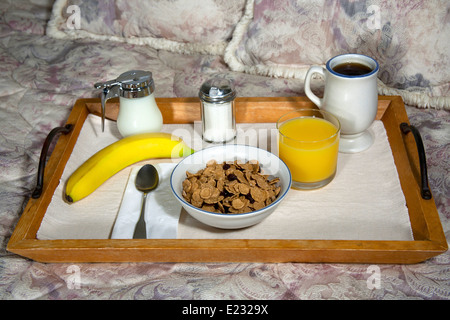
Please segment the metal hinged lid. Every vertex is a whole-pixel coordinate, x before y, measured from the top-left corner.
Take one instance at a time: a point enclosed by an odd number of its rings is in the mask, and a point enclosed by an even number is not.
[[[136,70],[132,70],[121,74],[117,79],[112,80],[101,83],[97,83],[93,86],[98,89],[106,89],[111,90],[116,88],[119,90],[115,92],[115,96],[119,96],[127,98],[137,98],[149,95],[154,92],[154,82],[152,77],[152,73],[148,71]]]
[[[154,90],[154,84],[151,72],[138,70],[134,70],[123,73],[116,80],[121,83],[122,90],[135,91],[139,91],[144,90],[148,88],[151,94]]]

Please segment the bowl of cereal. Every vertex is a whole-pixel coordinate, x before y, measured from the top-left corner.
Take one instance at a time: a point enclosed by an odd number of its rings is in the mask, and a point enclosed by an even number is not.
[[[255,147],[244,145],[230,144],[206,148],[196,152],[180,161],[171,174],[170,183],[173,194],[183,207],[192,217],[205,224],[222,229],[235,229],[247,227],[257,224],[273,213],[276,208],[281,202],[291,187],[292,180],[290,172],[285,163],[275,155],[265,150]]]

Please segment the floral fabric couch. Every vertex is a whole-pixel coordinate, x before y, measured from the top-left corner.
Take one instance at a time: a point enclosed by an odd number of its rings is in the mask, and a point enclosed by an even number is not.
[[[375,290],[367,285],[368,265],[282,263],[278,264],[246,263],[165,263],[79,264],[81,284],[75,289],[67,285],[72,264],[39,264],[6,251],[8,241],[36,183],[37,166],[43,141],[52,128],[64,124],[76,99],[100,96],[93,86],[95,82],[112,79],[127,70],[143,69],[153,72],[157,97],[195,97],[202,83],[214,74],[233,79],[239,96],[303,96],[304,77],[310,65],[324,65],[330,57],[342,53],[355,52],[370,55],[380,63],[378,86],[380,95],[402,95],[411,123],[420,130],[425,145],[431,189],[447,239],[450,235],[450,166],[448,152],[450,138],[450,26],[448,1],[326,0],[315,1],[299,0],[204,0],[200,1],[180,0],[145,1],[141,0],[28,0],[0,2],[0,169],[0,299],[342,299],[450,299],[450,253],[445,253],[417,265],[381,265],[381,287]],[[321,93],[323,82],[315,78],[314,90]]]

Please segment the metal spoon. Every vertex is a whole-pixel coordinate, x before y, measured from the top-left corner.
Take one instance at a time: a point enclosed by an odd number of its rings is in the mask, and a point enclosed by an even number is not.
[[[158,186],[159,178],[158,173],[156,169],[153,165],[146,164],[139,170],[135,181],[135,185],[137,189],[143,193],[143,197],[141,211],[140,216],[135,228],[133,239],[146,239],[147,237],[146,233],[145,212],[145,208],[146,200],[148,192],[152,191]]]

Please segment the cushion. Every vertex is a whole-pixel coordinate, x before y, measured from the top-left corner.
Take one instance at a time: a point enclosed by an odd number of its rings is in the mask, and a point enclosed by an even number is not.
[[[324,65],[328,59],[336,55],[346,53],[359,53],[371,56],[380,63],[379,82],[379,94],[401,95],[406,103],[421,107],[450,108],[450,28],[448,21],[450,2],[446,0],[414,1],[364,0],[354,1],[342,0],[338,1],[318,0],[248,0],[244,14],[236,27],[233,37],[225,51],[225,60],[232,70],[267,76],[304,79],[307,71],[311,65]]]
[[[231,36],[235,26],[243,14],[245,0],[204,0],[200,1],[184,0],[160,0],[156,1],[140,0],[56,0],[46,33],[51,37],[62,38],[79,39],[83,38],[126,42],[134,44],[148,45],[156,49],[163,49],[181,53],[191,53],[222,54]]]

